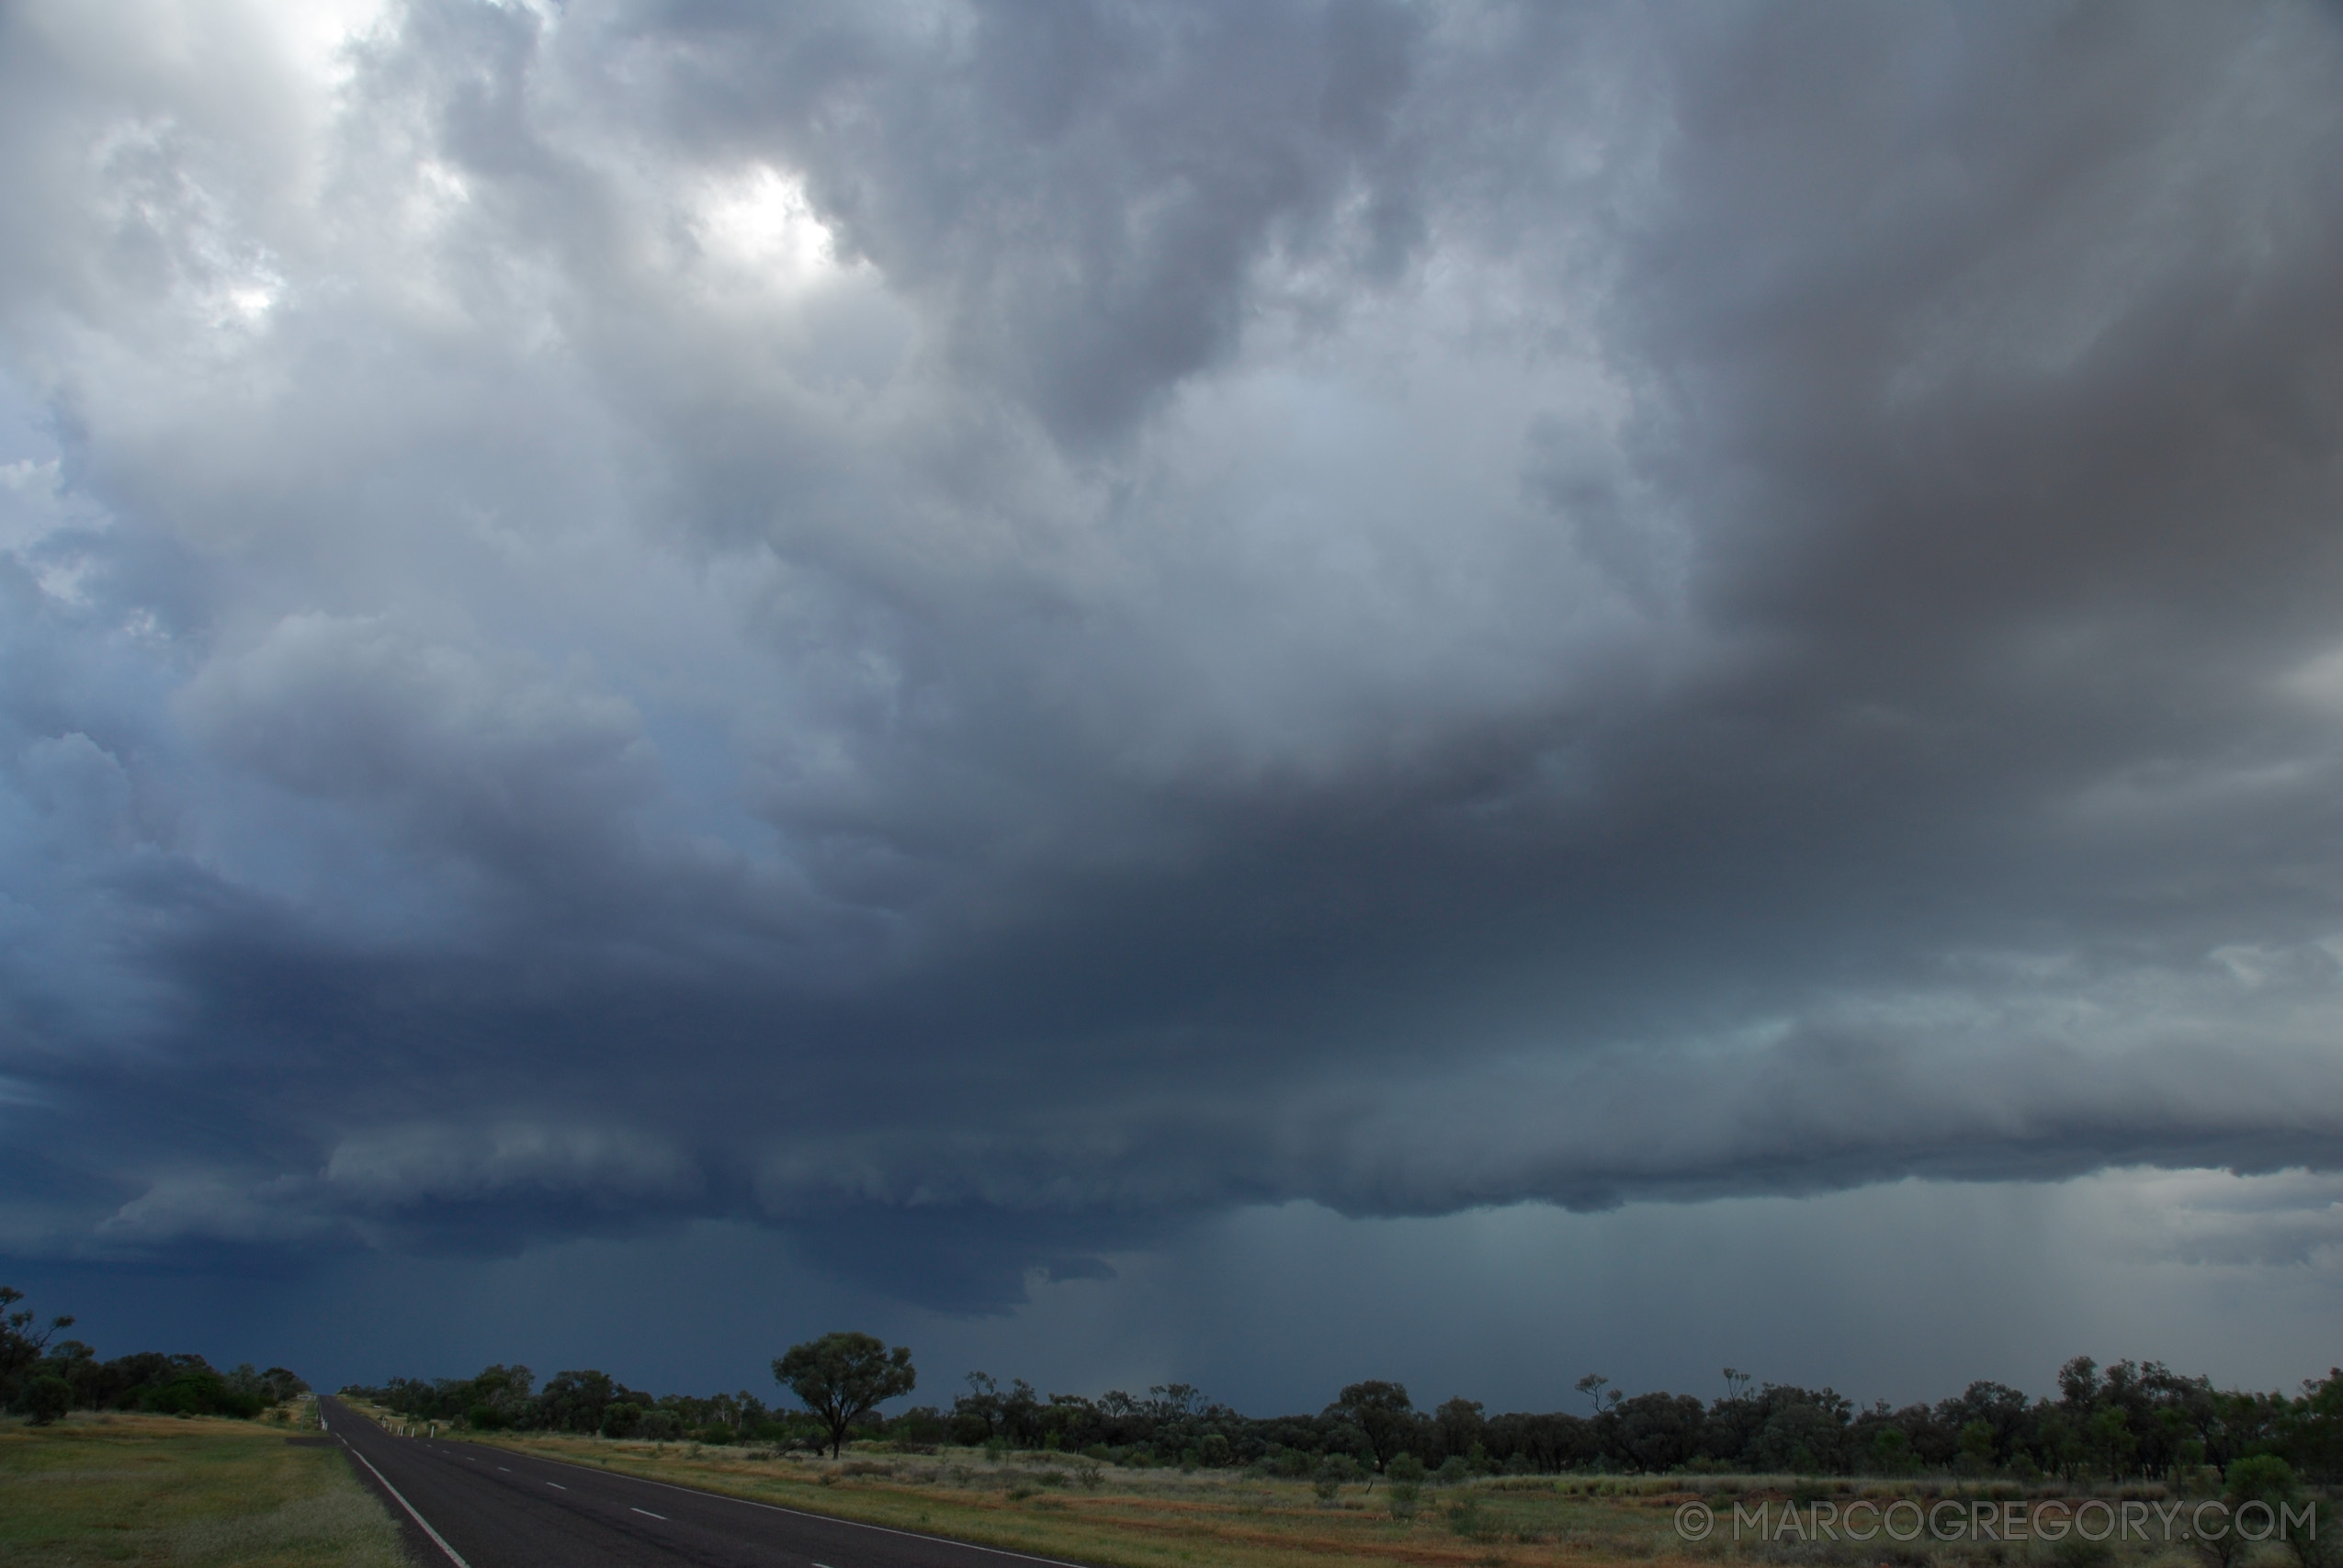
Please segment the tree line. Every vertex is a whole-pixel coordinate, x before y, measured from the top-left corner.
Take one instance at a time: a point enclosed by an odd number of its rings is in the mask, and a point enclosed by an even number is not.
[[[970,1372],[948,1405],[923,1404],[889,1417],[868,1406],[913,1390],[909,1351],[865,1336],[832,1335],[775,1360],[775,1377],[806,1409],[768,1406],[756,1393],[651,1395],[595,1371],[562,1371],[538,1389],[527,1367],[494,1365],[472,1379],[404,1380],[344,1391],[413,1418],[495,1427],[832,1450],[851,1437],[921,1450],[949,1444],[1000,1450],[1056,1450],[1128,1466],[1250,1467],[1293,1476],[1319,1474],[1329,1460],[1379,1472],[1402,1457],[1433,1473],[1737,1472],[1896,1476],[1937,1473],[2075,1481],[2173,1478],[2175,1472],[2272,1454],[2311,1478],[2343,1477],[2343,1370],[2304,1383],[2299,1394],[2224,1390],[2153,1361],[2071,1359],[2059,1371],[2057,1393],[2036,1398],[1999,1382],[1979,1382],[1936,1404],[1858,1405],[1832,1389],[1763,1382],[1726,1368],[1724,1395],[1711,1400],[1661,1392],[1628,1395],[1593,1373],[1579,1381],[1584,1411],[1493,1413],[1463,1397],[1421,1410],[1399,1382],[1373,1380],[1349,1384],[1318,1413],[1250,1417],[1182,1382],[1097,1396],[1038,1393],[1030,1382]],[[856,1341],[832,1371],[863,1377],[866,1401],[832,1397],[839,1382],[805,1380],[811,1351]]]
[[[0,1284],[0,1407],[45,1426],[75,1408],[143,1411],[173,1415],[217,1415],[248,1419],[309,1391],[306,1382],[282,1366],[261,1371],[247,1363],[223,1372],[198,1355],[141,1352],[100,1361],[92,1347],[79,1339],[57,1337],[75,1321],[69,1314],[40,1321],[35,1311],[17,1305],[26,1299],[22,1291]]]

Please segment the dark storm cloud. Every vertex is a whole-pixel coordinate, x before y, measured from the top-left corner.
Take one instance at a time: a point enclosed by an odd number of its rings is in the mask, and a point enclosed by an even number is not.
[[[2341,39],[2313,8],[1585,10],[1464,6],[504,6],[445,2],[390,10],[342,52],[129,39],[36,5],[5,22],[7,376],[0,737],[5,1125],[28,1172],[0,1243],[22,1254],[153,1259],[187,1247],[487,1249],[716,1217],[785,1228],[812,1255],[926,1303],[991,1306],[1234,1204],[1307,1197],[1353,1215],[1816,1190],[1903,1178],[2056,1179],[2117,1164],[2332,1167],[2343,1146],[2335,770],[2343,713]]]

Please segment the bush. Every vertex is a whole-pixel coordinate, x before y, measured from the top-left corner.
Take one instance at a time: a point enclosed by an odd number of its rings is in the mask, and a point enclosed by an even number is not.
[[[1411,1453],[1401,1453],[1387,1462],[1385,1472],[1387,1483],[1387,1506],[1392,1517],[1401,1520],[1413,1519],[1420,1510],[1421,1491],[1426,1471],[1421,1461]]]
[[[2284,1460],[2274,1455],[2263,1454],[2238,1459],[2226,1468],[2224,1498],[2234,1507],[2255,1500],[2273,1506],[2295,1496],[2299,1488],[2294,1470]]]
[[[627,1401],[610,1403],[606,1408],[600,1428],[603,1436],[613,1438],[624,1438],[633,1434],[643,1419],[643,1412],[639,1404]]]
[[[2338,1550],[2337,1534],[2343,1531],[2343,1513],[2331,1499],[2312,1499],[2308,1504],[2314,1513],[2308,1528],[2289,1528],[2285,1543],[2300,1568],[2331,1568],[2343,1560],[2343,1550]]]
[[[1314,1489],[1321,1503],[1330,1505],[1335,1501],[1341,1486],[1357,1479],[1360,1467],[1348,1454],[1335,1453],[1324,1456],[1318,1465],[1313,1479]]]
[[[65,1380],[53,1376],[45,1376],[33,1379],[25,1393],[25,1407],[33,1426],[47,1426],[63,1417],[72,1405],[72,1391]]]
[[[1469,1495],[1449,1505],[1446,1510],[1446,1522],[1451,1532],[1460,1537],[1478,1541],[1493,1540],[1498,1531],[1481,1506],[1478,1497]]]
[[[2068,1534],[2052,1548],[2051,1557],[2058,1568],[2102,1568],[2113,1557],[2113,1547],[2104,1540],[2093,1540],[2077,1534]]]
[[[168,1381],[144,1390],[138,1399],[139,1407],[160,1414],[183,1416],[226,1415],[246,1419],[255,1418],[266,1406],[257,1393],[232,1391],[217,1372],[201,1366],[181,1370]]]

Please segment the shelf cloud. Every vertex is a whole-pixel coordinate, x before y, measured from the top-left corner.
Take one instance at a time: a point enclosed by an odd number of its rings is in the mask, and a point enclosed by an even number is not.
[[[2297,1259],[2326,1242],[2343,1123],[2343,28],[2331,6],[1589,6],[1297,0],[1233,6],[416,1],[339,8],[26,0],[0,25],[0,964],[1,1256],[119,1269],[181,1267],[225,1245],[255,1270],[363,1251],[468,1258],[720,1223],[775,1234],[859,1289],[953,1315],[1013,1310],[1035,1280],[1097,1280],[1216,1215],[1305,1201],[1359,1219],[1817,1194],[1904,1181],[2054,1183],[2115,1168],[2278,1174],[2276,1210],[2192,1209],[2189,1257]]]

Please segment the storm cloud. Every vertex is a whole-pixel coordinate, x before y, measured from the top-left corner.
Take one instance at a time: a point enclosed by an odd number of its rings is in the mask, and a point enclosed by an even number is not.
[[[2047,1184],[2113,1170],[2290,1172],[2251,1213],[2190,1211],[2190,1257],[2297,1257],[2328,1247],[2343,1102],[2343,28],[2331,6],[804,5],[438,0],[334,7],[28,0],[0,19],[0,1019],[1,1256],[139,1270],[232,1255],[262,1270],[364,1254],[471,1259],[718,1224],[775,1235],[843,1280],[951,1314],[1012,1308],[1036,1281],[1099,1279],[1231,1212],[1307,1202],[1360,1220],[1798,1197],[1905,1181]]]

